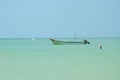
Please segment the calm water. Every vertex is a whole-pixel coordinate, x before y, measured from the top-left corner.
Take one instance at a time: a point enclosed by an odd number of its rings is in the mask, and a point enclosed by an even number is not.
[[[120,80],[120,38],[103,38],[101,39],[95,38],[93,39],[87,39],[92,43],[89,45],[52,45],[52,43],[48,40],[50,39],[38,39],[34,40],[28,39],[0,39],[0,80]],[[98,45],[99,43],[100,43],[104,49],[100,50]],[[68,39],[64,39],[62,40],[66,40]]]

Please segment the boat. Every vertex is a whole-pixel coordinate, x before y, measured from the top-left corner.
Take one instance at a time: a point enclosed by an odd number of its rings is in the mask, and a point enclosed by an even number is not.
[[[84,39],[84,40],[80,42],[81,41],[62,41],[50,38],[50,40],[53,44],[54,45],[81,45],[79,44],[86,45],[91,43],[89,42],[88,41]]]

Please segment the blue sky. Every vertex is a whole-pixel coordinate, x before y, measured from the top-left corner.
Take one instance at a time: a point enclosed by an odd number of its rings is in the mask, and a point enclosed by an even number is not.
[[[8,36],[9,37],[55,37],[73,37],[76,32],[77,32],[77,37],[120,37],[120,0],[0,0],[0,37]]]

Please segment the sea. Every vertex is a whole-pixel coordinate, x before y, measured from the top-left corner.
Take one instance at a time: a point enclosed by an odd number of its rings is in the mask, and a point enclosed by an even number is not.
[[[47,38],[38,38],[34,39],[28,38],[1,38],[0,41],[0,80],[120,80],[120,38],[87,38],[87,40],[91,43],[88,45],[53,45],[51,41]],[[65,40],[70,41],[74,39],[69,38],[61,38],[57,40]],[[78,41],[83,39],[79,39],[75,41]],[[102,48],[100,50],[100,46],[101,44]]]

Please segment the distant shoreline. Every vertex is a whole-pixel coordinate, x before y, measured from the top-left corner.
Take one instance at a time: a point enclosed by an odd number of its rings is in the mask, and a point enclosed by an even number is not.
[[[77,39],[119,39],[120,37],[78,37],[80,38],[75,38]],[[12,37],[14,38],[0,38],[1,39],[32,39],[32,37],[16,37],[18,38]],[[53,37],[56,39],[75,39],[71,37],[70,37]],[[37,38],[33,37],[36,39],[49,39],[51,37],[47,38],[49,37],[43,37]]]

